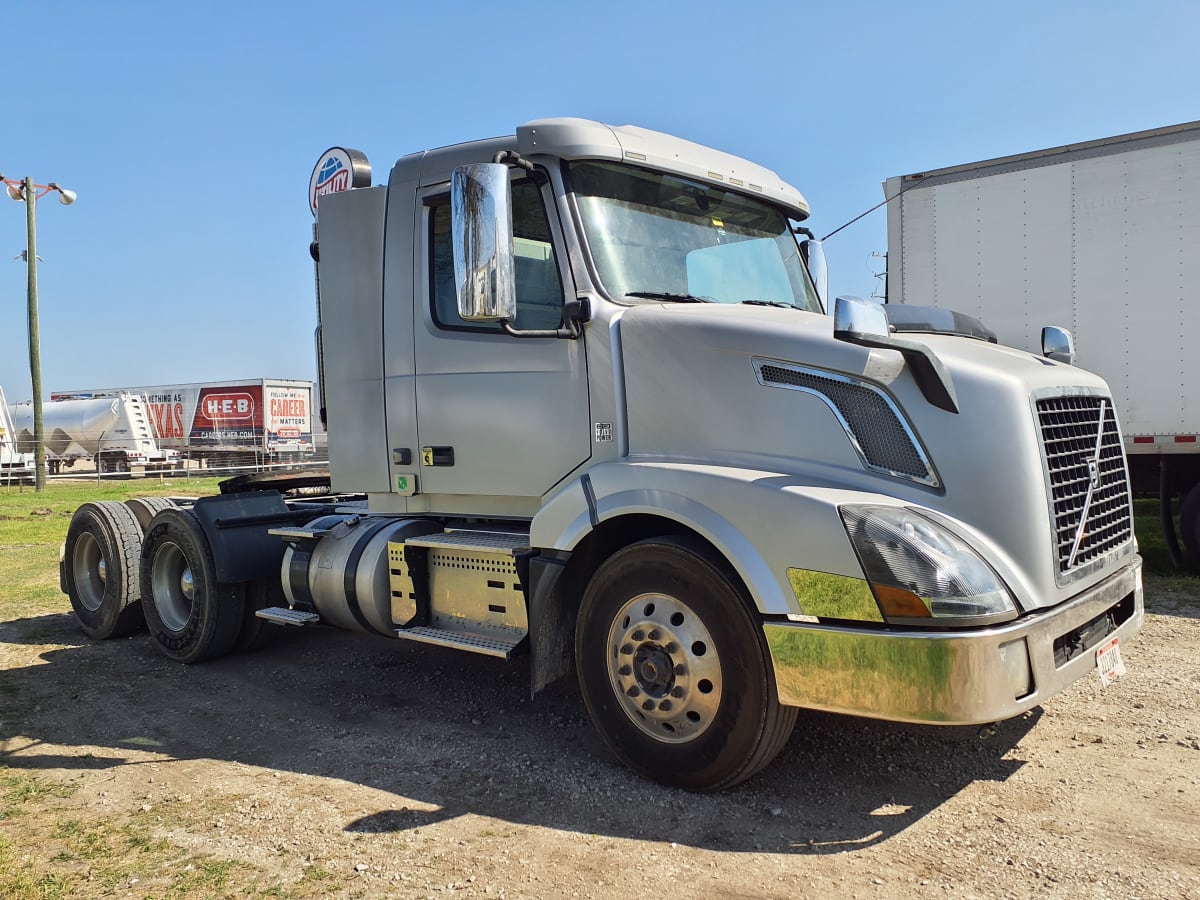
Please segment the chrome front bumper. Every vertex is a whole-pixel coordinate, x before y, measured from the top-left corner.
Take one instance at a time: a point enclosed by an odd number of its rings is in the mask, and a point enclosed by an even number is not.
[[[1006,625],[962,631],[923,631],[863,628],[774,622],[763,625],[773,662],[779,699],[785,705],[898,721],[959,725],[982,724],[1013,717],[1049,699],[1096,667],[1095,651],[1115,634],[1122,646],[1142,628],[1144,609],[1140,556],[1109,578],[1059,606],[1026,616]],[[1112,610],[1119,617],[1117,629],[1060,664],[1055,661],[1054,642]],[[1021,640],[1027,649],[1029,668],[1022,677],[1019,649]],[[1009,664],[1001,655],[1001,646],[1008,648]],[[1025,687],[1031,674],[1031,690]]]

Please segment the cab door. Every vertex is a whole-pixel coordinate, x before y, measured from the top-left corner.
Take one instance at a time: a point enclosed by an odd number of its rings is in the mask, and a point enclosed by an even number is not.
[[[502,513],[506,497],[515,501],[539,498],[589,457],[591,444],[585,343],[584,339],[515,338],[489,323],[469,323],[458,317],[451,242],[450,195],[443,190],[423,197],[423,265],[417,264],[417,297],[425,297],[415,316],[415,370],[420,492],[427,495],[458,495],[459,500],[442,505],[456,509],[470,508],[474,497],[480,509]],[[574,289],[566,266],[557,216],[549,214],[548,191],[527,177],[512,183],[517,316],[513,327],[524,330],[556,328],[562,323],[563,297]],[[536,504],[513,502],[513,512],[536,508]],[[431,510],[440,504],[431,496]]]

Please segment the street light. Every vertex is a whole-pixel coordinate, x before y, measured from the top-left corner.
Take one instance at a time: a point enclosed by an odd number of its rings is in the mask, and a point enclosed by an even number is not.
[[[53,182],[44,185],[36,184],[28,177],[22,180],[7,179],[0,175],[0,179],[6,186],[6,192],[11,199],[25,202],[27,213],[27,247],[24,258],[27,264],[28,337],[33,399],[34,427],[35,491],[45,491],[46,475],[40,360],[40,342],[37,299],[36,201],[52,191],[59,192],[59,202],[64,205],[71,205],[77,198],[76,193]]]

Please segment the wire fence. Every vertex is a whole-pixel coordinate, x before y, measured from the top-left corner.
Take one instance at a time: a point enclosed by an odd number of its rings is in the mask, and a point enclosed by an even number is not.
[[[83,444],[51,438],[45,452],[47,481],[88,479],[99,483],[107,479],[182,479],[224,477],[281,470],[328,469],[328,445],[321,434],[318,445],[289,443],[278,446],[223,446],[210,443],[175,442],[171,448],[154,446],[144,441],[131,441],[127,438],[99,438]],[[19,488],[35,483],[32,448],[27,441],[5,452],[0,460],[0,485]]]

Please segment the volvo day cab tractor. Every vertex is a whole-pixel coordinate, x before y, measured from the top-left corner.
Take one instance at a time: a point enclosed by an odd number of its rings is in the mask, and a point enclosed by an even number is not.
[[[978,725],[1022,714],[1085,675],[1113,679],[1144,612],[1120,430],[1103,380],[1047,357],[994,345],[973,320],[889,322],[885,306],[842,298],[825,309],[820,244],[795,236],[810,210],[802,194],[765,167],[661,133],[570,118],[523,124],[513,136],[405,155],[376,187],[363,154],[335,147],[321,158],[309,184],[317,231],[320,386],[331,451],[327,492],[313,494],[313,476],[232,479],[219,495],[158,511],[94,502],[77,511],[64,549],[61,579],[86,632],[100,638],[148,625],[151,640],[165,655],[189,664],[259,642],[268,623],[318,624],[504,658],[528,653],[533,693],[574,669],[592,720],[618,759],[659,781],[705,791],[733,785],[761,770],[783,747],[802,708],[910,722]]]

